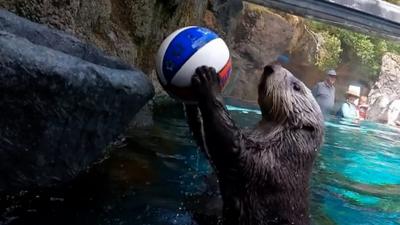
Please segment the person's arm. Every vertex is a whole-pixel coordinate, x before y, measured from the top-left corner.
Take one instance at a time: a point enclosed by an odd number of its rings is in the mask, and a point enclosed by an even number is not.
[[[355,108],[356,114],[356,118],[359,119],[360,118],[360,114],[358,109],[357,108],[356,106]]]
[[[341,107],[341,111],[343,118],[349,118],[349,107],[348,103],[343,103]]]
[[[319,95],[319,83],[318,83],[312,88],[311,92],[312,90],[312,94],[315,98],[316,97]]]

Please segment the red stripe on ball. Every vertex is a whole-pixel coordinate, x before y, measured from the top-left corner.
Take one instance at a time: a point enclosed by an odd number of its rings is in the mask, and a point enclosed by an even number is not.
[[[218,72],[220,79],[220,84],[221,88],[223,88],[227,82],[228,79],[232,70],[232,60],[229,58],[228,62],[225,65],[219,73]]]

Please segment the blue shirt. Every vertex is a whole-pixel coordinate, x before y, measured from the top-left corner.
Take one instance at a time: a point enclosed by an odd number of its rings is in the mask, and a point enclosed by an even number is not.
[[[317,83],[314,87],[313,86],[312,93],[313,95],[321,109],[322,113],[326,115],[327,114],[331,113],[332,110],[334,105],[335,97],[335,87],[332,85],[330,85],[325,81]]]
[[[343,118],[354,119],[358,118],[357,109],[355,105],[348,102],[345,103],[344,102],[341,108],[341,115]]]

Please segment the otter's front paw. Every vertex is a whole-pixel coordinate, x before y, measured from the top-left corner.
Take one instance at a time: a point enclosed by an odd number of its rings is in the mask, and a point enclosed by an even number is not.
[[[205,98],[214,97],[221,92],[221,88],[219,84],[219,77],[214,68],[205,66],[202,66],[197,68],[194,75],[193,76],[191,81],[193,90],[195,95],[196,95],[197,99],[201,100]]]

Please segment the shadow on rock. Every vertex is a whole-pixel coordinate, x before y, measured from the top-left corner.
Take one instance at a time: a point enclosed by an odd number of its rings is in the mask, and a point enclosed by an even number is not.
[[[154,94],[154,88],[145,74],[114,58],[106,55],[96,48],[79,40],[71,35],[36,24],[0,9],[0,161],[0,191],[13,191],[52,186],[69,181],[85,170],[93,163],[104,158],[107,146],[121,134],[135,115]]]

